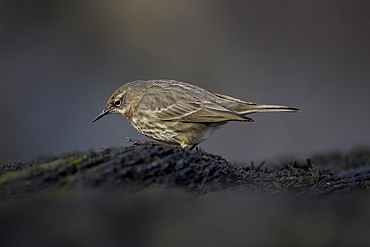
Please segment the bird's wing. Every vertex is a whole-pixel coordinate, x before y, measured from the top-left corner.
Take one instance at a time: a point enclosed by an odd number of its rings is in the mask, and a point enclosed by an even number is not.
[[[191,102],[181,101],[158,109],[154,109],[156,115],[160,120],[167,121],[193,122],[211,122],[234,121],[254,121],[249,118],[227,109],[214,103],[205,101],[199,102]]]
[[[207,100],[208,99],[202,99],[202,95],[197,94],[191,89],[178,86],[170,84],[172,85],[160,86],[156,85],[149,89],[138,105],[141,107],[145,107],[150,113],[154,119],[165,121],[194,122],[207,122],[240,121],[253,121],[253,120],[236,112],[218,104]]]
[[[249,102],[245,101],[229,96],[213,92],[209,92],[212,94],[220,98],[225,99],[229,101],[230,101],[243,104],[251,105],[255,105],[257,104],[253,102]]]

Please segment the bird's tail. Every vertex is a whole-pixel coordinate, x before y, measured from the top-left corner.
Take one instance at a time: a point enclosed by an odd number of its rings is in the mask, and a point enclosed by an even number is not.
[[[290,112],[299,112],[299,109],[293,107],[277,105],[262,105],[257,104],[253,105],[249,105],[244,109],[237,113],[244,115],[257,112],[283,112],[281,111]]]
[[[212,92],[213,96],[214,94],[218,98],[214,99],[216,103],[228,109],[230,109],[242,115],[244,115],[257,112],[277,112],[284,111],[293,112],[297,112],[300,110],[299,109],[292,107],[277,105],[266,105],[258,104],[251,102],[244,101],[233,97]]]

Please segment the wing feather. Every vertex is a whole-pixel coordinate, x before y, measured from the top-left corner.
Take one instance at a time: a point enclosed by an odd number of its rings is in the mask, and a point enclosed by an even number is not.
[[[150,114],[154,115],[158,120],[167,121],[192,122],[210,122],[237,121],[253,121],[253,120],[245,116],[218,104],[216,102],[212,102],[206,99],[201,99],[200,96],[194,93],[189,89],[183,87],[172,85],[162,86],[156,85],[156,86],[147,91],[145,97],[141,98],[140,107],[144,107],[149,110]]]
[[[180,102],[157,110],[156,114],[160,120],[167,121],[193,122],[212,122],[235,121],[254,121],[249,118],[227,109],[214,103],[210,102]]]

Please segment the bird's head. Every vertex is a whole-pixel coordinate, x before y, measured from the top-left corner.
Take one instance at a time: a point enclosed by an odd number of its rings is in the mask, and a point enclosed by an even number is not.
[[[124,85],[117,89],[108,100],[104,109],[93,121],[94,122],[107,115],[113,113],[117,113],[122,115],[125,116],[127,109],[128,104],[128,100],[130,97],[130,93],[126,85]]]
[[[106,115],[113,113],[117,113],[127,117],[131,114],[132,110],[136,105],[143,95],[145,91],[145,86],[146,82],[141,80],[127,83],[116,90],[108,100],[104,109],[97,117],[93,119],[93,123]]]

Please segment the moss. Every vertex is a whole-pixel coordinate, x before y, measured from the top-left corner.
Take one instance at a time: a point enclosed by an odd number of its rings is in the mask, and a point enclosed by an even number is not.
[[[4,174],[1,176],[0,177],[0,184],[7,182],[8,182],[8,181],[13,179],[19,175],[19,172],[12,171],[14,172],[8,172]]]
[[[158,147],[148,146],[105,149],[93,152],[68,154],[57,157],[40,159],[24,164],[12,164],[5,166],[0,171],[0,190],[2,198],[31,195],[37,193],[54,193],[58,191],[73,190],[77,188],[88,188],[108,190],[114,189],[137,190],[155,186],[171,188],[182,188],[197,194],[204,194],[219,191],[226,192],[230,190],[244,191],[246,193],[258,193],[263,192],[302,197],[318,197],[334,195],[363,190],[369,188],[370,174],[370,169],[363,167],[364,171],[357,174],[350,172],[344,174],[323,166],[318,166],[310,161],[303,163],[296,162],[278,165],[271,169],[264,168],[264,163],[257,167],[253,165],[243,167],[234,165],[219,156],[206,153],[201,150],[190,151],[181,148],[164,146]],[[353,163],[353,167],[359,168],[358,164]],[[361,165],[367,165],[361,158]],[[360,160],[347,158],[353,162]]]

